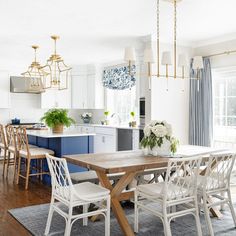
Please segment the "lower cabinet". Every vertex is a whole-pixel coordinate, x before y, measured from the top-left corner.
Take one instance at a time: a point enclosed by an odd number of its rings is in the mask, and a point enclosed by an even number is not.
[[[97,153],[103,153],[116,152],[117,150],[117,129],[115,128],[95,128],[95,132],[96,134],[94,138],[94,152]]]
[[[138,150],[139,148],[139,130],[133,129],[122,129],[110,127],[98,127],[84,124],[86,125],[81,124],[76,127],[76,131],[83,133],[95,133],[94,140],[94,153],[110,153],[118,151],[131,150]]]

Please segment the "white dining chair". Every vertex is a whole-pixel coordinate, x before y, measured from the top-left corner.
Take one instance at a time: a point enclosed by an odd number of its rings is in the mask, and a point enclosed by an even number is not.
[[[202,235],[201,225],[200,223],[198,207],[197,196],[197,172],[199,169],[201,161],[200,157],[191,157],[189,158],[173,158],[169,160],[168,165],[164,182],[155,183],[151,184],[140,185],[136,188],[135,193],[135,197],[134,230],[138,233],[139,210],[142,209],[148,211],[154,215],[160,218],[163,224],[165,236],[170,236],[171,232],[170,223],[172,219],[186,215],[190,214],[194,216],[196,221],[197,231],[198,235]],[[173,207],[175,210],[174,212],[170,212]],[[182,205],[181,207],[177,207],[178,205]],[[189,181],[184,181],[187,179]]]
[[[110,191],[103,187],[89,182],[85,182],[73,185],[70,176],[66,160],[63,158],[58,158],[51,156],[47,154],[47,160],[51,176],[52,191],[50,207],[47,222],[45,231],[45,235],[49,234],[53,213],[55,211],[60,214],[64,218],[66,222],[66,226],[64,235],[69,236],[73,225],[78,219],[83,219],[83,225],[87,225],[88,217],[101,214],[105,217],[105,236],[110,236]],[[92,203],[100,203],[101,207],[97,210],[92,211],[88,213],[88,205]],[[73,214],[73,207],[83,206],[83,213]],[[69,212],[63,210],[58,204],[58,202],[67,207]]]
[[[230,178],[232,170],[234,165],[235,159],[235,154],[229,153],[221,153],[210,156],[210,157],[206,167],[203,171],[201,171],[199,176],[198,193],[198,199],[202,200],[202,204],[200,201],[199,203],[203,210],[205,215],[207,225],[209,230],[209,234],[212,236],[214,235],[213,227],[212,226],[210,216],[210,208],[224,204],[228,204],[230,209],[235,226],[236,228],[236,217],[231,197],[230,186]]]

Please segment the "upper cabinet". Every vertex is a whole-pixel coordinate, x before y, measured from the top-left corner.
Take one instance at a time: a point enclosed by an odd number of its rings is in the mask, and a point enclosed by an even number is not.
[[[59,108],[70,109],[71,107],[71,77],[68,82],[69,82],[69,84],[68,89],[64,90],[51,89],[47,89],[44,93],[41,94],[41,108],[46,109],[55,108]]]
[[[96,65],[86,65],[82,66],[77,66],[73,67],[72,74],[72,108],[75,109],[103,109],[104,107],[104,88],[102,84],[102,68]]]
[[[0,92],[1,96],[0,103],[0,108],[9,108],[10,106],[10,79],[9,75],[7,71],[0,71]]]

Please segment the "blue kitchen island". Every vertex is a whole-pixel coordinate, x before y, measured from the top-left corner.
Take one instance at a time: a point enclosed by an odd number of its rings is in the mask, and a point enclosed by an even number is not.
[[[50,149],[54,151],[56,157],[61,157],[65,155],[93,153],[94,141],[94,133],[81,133],[73,131],[66,131],[62,133],[52,133],[51,131],[43,130],[28,130],[27,132],[29,143],[40,147]],[[70,173],[77,172],[87,171],[87,169],[68,163],[68,166]],[[43,176],[43,181],[48,184],[50,184],[50,176]],[[45,161],[44,168],[48,169],[47,163]]]

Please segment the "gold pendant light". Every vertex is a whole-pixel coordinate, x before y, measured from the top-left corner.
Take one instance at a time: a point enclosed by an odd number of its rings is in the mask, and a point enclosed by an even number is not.
[[[44,83],[46,79],[46,78],[49,74],[42,69],[39,62],[37,62],[37,49],[40,47],[36,45],[31,46],[34,50],[35,51],[34,60],[28,68],[28,70],[27,71],[22,73],[21,75],[22,75],[26,78],[25,82],[26,80],[28,83],[28,91],[32,91],[36,92],[36,91],[40,92],[44,92]]]
[[[46,65],[41,68],[46,71],[49,75],[49,82],[47,79],[45,87],[46,89],[50,88],[54,88],[60,90],[68,89],[68,81],[70,74],[70,72],[72,68],[66,65],[60,55],[57,54],[56,47],[57,40],[59,39],[59,36],[54,35],[50,37],[54,40],[54,52],[47,61]]]
[[[177,61],[177,3],[183,0],[163,0],[163,1],[172,3],[173,5],[174,23],[173,36],[174,34],[173,43],[173,57],[174,59],[172,64],[171,52],[169,51],[164,51],[162,54],[162,59],[160,64],[160,51],[161,51],[160,44],[160,0],[157,0],[157,7],[156,11],[157,15],[157,42],[156,47],[157,45],[157,74],[152,74],[151,71],[151,63],[153,63],[153,53],[148,53],[144,52],[144,54],[149,55],[151,55],[147,57],[146,55],[145,61],[148,65],[148,75],[149,79],[153,76],[155,76],[159,78],[166,78],[167,80],[170,78],[175,78],[173,79],[179,78],[183,79],[187,78],[185,75],[185,71],[188,63],[186,59],[186,56],[182,54],[178,56],[178,64]],[[162,74],[160,69],[160,65],[165,66],[165,74]],[[181,75],[177,75],[177,67],[181,67]],[[173,64],[173,74],[169,74],[169,67],[172,66]],[[150,52],[150,48],[149,48],[145,50],[149,50]]]

